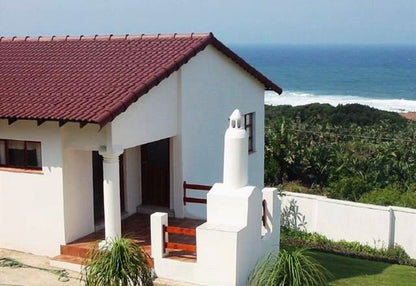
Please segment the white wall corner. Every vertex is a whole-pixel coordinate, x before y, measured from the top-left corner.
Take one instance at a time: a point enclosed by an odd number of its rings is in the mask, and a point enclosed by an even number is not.
[[[156,212],[151,215],[151,254],[152,256],[155,260],[163,258],[165,254],[164,251],[164,241],[165,241],[164,237],[165,233],[164,234],[163,226],[168,226],[168,213]]]
[[[266,206],[265,212],[266,216],[265,225],[262,230],[263,235],[267,238],[269,238],[273,241],[278,245],[277,241],[280,239],[280,227],[281,205],[281,200],[278,195],[278,192],[276,188],[264,188],[262,191],[263,195],[263,199],[266,203],[265,208]]]

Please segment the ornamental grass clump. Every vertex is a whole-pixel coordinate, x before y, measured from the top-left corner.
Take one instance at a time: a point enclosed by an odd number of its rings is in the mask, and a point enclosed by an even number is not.
[[[327,285],[328,279],[332,276],[330,272],[309,255],[306,249],[300,249],[287,247],[278,252],[271,252],[257,264],[249,279],[249,286],[284,286],[288,285],[293,286],[308,286]]]
[[[108,247],[101,249],[97,247],[91,250],[89,254],[88,261],[85,265],[82,275],[87,286],[96,286],[100,285],[117,286],[131,286],[139,285],[143,286],[152,285],[152,281],[151,268],[149,264],[149,256],[142,250],[138,244],[131,240],[126,238],[117,238],[108,242]]]

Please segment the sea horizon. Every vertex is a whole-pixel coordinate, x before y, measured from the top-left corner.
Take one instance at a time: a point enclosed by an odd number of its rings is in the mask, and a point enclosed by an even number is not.
[[[315,44],[308,45],[301,44],[237,45],[230,47],[257,69],[284,89],[282,96],[270,91],[265,92],[265,104],[280,105],[301,105],[313,103],[327,103],[332,105],[357,103],[367,105],[378,109],[396,112],[416,112],[416,45],[402,44]]]

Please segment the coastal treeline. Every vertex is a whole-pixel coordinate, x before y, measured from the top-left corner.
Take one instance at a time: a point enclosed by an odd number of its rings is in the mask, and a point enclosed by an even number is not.
[[[297,107],[287,106],[266,106],[265,155],[265,184],[271,186],[282,185],[283,190],[321,194],[333,198],[383,205],[392,205],[416,208],[416,122],[404,118],[396,113],[383,111],[357,104],[333,107],[326,104],[312,104]]]

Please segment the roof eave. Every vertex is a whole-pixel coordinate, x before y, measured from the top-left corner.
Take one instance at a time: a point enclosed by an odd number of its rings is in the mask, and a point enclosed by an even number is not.
[[[122,112],[126,110],[128,106],[137,100],[155,86],[156,86],[164,79],[168,77],[209,45],[211,44],[221,52],[227,56],[263,84],[266,90],[272,90],[280,94],[284,91],[279,86],[274,83],[231,50],[222,43],[211,33],[209,33],[204,41],[200,42],[197,46],[192,47],[192,52],[187,54],[178,62],[176,62],[169,66],[163,69],[163,71],[156,75],[153,81],[142,86],[137,90],[128,96],[120,100],[122,101],[115,109],[107,111],[106,115],[97,118],[97,122],[101,127],[110,122]]]

